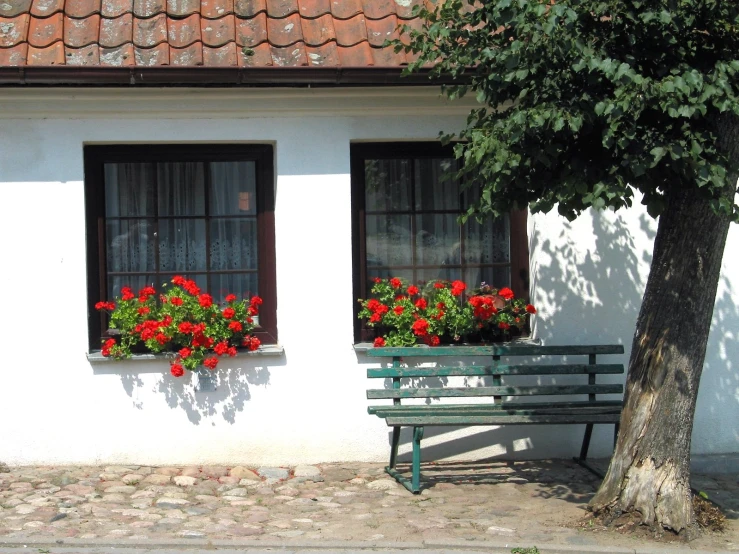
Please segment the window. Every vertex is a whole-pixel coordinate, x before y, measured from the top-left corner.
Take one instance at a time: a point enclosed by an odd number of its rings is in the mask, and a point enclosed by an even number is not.
[[[464,281],[469,287],[476,287],[485,282],[497,287],[510,286],[518,296],[528,297],[528,258],[525,211],[512,213],[500,219],[488,219],[481,223],[471,220],[461,227],[456,220],[480,191],[476,189],[463,190],[459,182],[450,176],[456,165],[452,150],[435,143],[376,143],[351,145],[351,171],[352,185],[354,289],[355,298],[366,298],[370,293],[372,277],[400,277],[415,283],[439,279]],[[355,341],[372,339],[373,330],[363,328],[361,321],[355,319]]]
[[[193,279],[219,302],[230,292],[246,298],[258,294],[265,300],[260,310],[258,336],[266,344],[276,342],[276,309],[274,231],[274,176],[272,146],[267,145],[218,145],[88,146],[84,147],[87,236],[89,334],[91,350],[99,348],[101,335],[106,329],[107,321],[93,309],[95,301],[119,296],[122,285],[137,290],[146,285],[160,286],[178,274]]]

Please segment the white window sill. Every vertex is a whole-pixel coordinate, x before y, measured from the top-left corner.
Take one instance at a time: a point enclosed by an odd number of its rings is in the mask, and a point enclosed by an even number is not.
[[[133,362],[140,362],[156,360],[169,360],[175,353],[163,353],[155,354],[151,353],[141,354],[135,354],[130,358],[122,360],[117,360],[113,358],[103,356],[100,351],[94,351],[87,354],[87,359],[92,363],[115,363],[120,361]],[[284,355],[284,348],[279,345],[262,345],[255,351],[239,351],[235,358],[262,357],[280,357]],[[370,348],[373,345],[369,344]]]

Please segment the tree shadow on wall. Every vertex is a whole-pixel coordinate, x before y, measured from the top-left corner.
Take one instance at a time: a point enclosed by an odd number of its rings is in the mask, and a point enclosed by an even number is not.
[[[141,393],[147,394],[146,388],[162,398],[170,408],[183,410],[191,423],[198,425],[206,418],[221,417],[229,423],[234,424],[238,413],[244,410],[245,405],[251,398],[251,387],[267,387],[270,383],[270,367],[283,366],[287,363],[285,357],[262,357],[243,355],[234,359],[222,358],[218,367],[214,373],[215,390],[198,392],[198,378],[195,372],[186,371],[184,377],[176,378],[169,373],[169,362],[164,359],[154,359],[149,363],[141,362],[134,372],[129,368],[120,369],[108,364],[103,368],[95,369],[95,373],[117,374],[126,393],[133,401],[133,406],[143,411],[144,403]],[[154,383],[147,375],[159,375]]]

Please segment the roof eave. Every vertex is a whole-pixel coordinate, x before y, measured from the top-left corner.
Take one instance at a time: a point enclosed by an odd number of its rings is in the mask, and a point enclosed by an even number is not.
[[[239,67],[206,67],[200,66],[178,67],[171,66],[141,67],[59,66],[34,66],[0,67],[0,86],[122,86],[145,87],[178,86],[198,87],[217,86],[239,86],[302,87],[319,86],[323,87],[342,86],[392,86],[435,85],[454,82],[452,78],[445,77],[430,79],[430,69],[423,69],[409,75],[403,75],[403,67],[257,67],[253,68]]]

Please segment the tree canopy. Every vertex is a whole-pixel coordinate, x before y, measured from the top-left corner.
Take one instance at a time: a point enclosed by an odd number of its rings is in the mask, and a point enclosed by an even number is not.
[[[409,39],[406,49],[420,56],[407,70],[412,71],[433,62],[432,75],[452,75],[460,83],[446,87],[446,94],[453,99],[473,90],[482,106],[470,113],[466,128],[453,137],[458,139],[457,156],[464,160],[464,172],[476,176],[483,185],[481,198],[468,214],[496,215],[528,206],[534,211],[548,211],[557,204],[559,212],[571,220],[589,207],[616,209],[631,205],[635,188],[641,192],[648,211],[654,218],[663,212],[668,189],[697,186],[715,211],[739,221],[739,209],[734,200],[734,186],[727,187],[727,174],[737,174],[727,152],[717,146],[716,120],[724,115],[739,116],[739,4],[722,0],[520,0],[476,1],[442,0],[435,9],[423,7],[418,12],[425,24],[419,32],[406,28]]]

